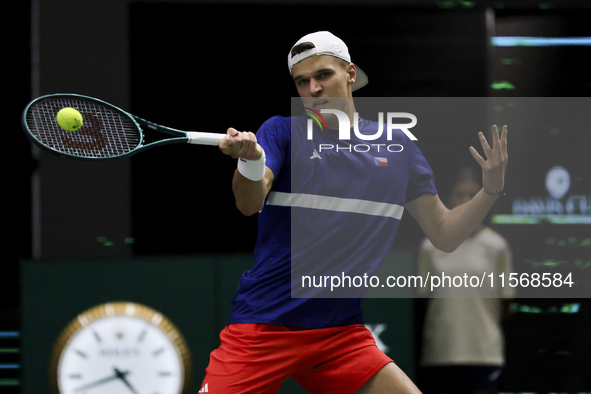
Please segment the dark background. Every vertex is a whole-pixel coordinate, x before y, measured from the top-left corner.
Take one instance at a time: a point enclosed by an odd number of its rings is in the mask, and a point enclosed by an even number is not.
[[[308,31],[329,30],[345,40],[355,61],[369,76],[370,84],[356,93],[364,97],[526,97],[531,96],[586,97],[590,94],[589,47],[491,47],[488,40],[492,35],[564,37],[590,37],[590,10],[580,2],[478,2],[438,1],[371,3],[363,5],[345,2],[272,4],[165,2],[101,2],[46,1],[17,3],[8,45],[15,47],[16,56],[4,56],[10,68],[5,83],[18,85],[16,97],[7,97],[10,149],[6,167],[16,169],[7,212],[11,237],[5,241],[10,252],[1,269],[0,330],[20,330],[19,261],[80,261],[174,255],[240,254],[252,252],[256,231],[256,217],[245,218],[235,210],[230,182],[236,161],[220,155],[216,149],[170,146],[106,166],[67,162],[33,152],[21,129],[19,116],[26,103],[38,95],[65,91],[99,97],[150,120],[183,130],[222,132],[228,127],[256,131],[262,122],[274,114],[289,115],[289,98],[297,94],[287,71],[286,56],[291,44]],[[584,334],[589,313],[587,300],[576,300],[583,305],[578,315],[516,314],[506,327],[509,349],[521,349],[508,355],[507,391],[591,390],[591,383],[582,371],[589,370],[589,337]],[[439,135],[435,130],[417,143],[434,169],[438,189],[443,197],[449,192],[455,168],[473,163],[466,147],[475,144],[475,130],[460,130],[453,136]],[[413,219],[403,220],[393,249],[414,252],[423,235]],[[588,227],[574,226],[528,229],[532,234],[584,238]],[[500,227],[500,231],[526,260],[530,247],[520,243],[521,229]],[[534,134],[529,145],[511,147],[513,158],[536,147]],[[521,304],[540,304],[546,309],[565,300],[519,300]],[[67,6],[75,8],[68,23],[52,14]],[[82,24],[98,26],[91,37],[76,36]],[[490,88],[494,81],[511,81],[516,89],[498,90]],[[569,157],[572,147],[558,145],[551,155]],[[116,12],[112,26],[97,18]],[[523,187],[537,188],[534,180],[522,179]],[[589,260],[589,247],[576,252]],[[531,378],[533,370],[542,371],[541,378]],[[123,31],[126,39],[113,39],[117,32]],[[46,37],[69,37],[56,42]],[[539,342],[546,344],[542,353]],[[38,23],[39,35],[33,33]]]

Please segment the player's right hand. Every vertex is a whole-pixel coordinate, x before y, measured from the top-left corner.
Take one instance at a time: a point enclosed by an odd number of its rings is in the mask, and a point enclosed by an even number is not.
[[[257,142],[255,134],[251,132],[240,132],[233,128],[229,128],[225,137],[218,144],[221,151],[225,154],[230,156],[235,159],[240,158],[248,160],[257,160],[261,158],[262,154],[262,149]]]

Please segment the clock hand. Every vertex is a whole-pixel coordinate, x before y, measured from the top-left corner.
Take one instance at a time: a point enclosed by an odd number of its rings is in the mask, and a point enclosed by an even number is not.
[[[135,394],[139,394],[137,392],[130,383],[125,377],[129,372],[128,371],[124,372],[119,371],[117,368],[114,368],[115,370],[116,377],[122,380],[125,385]]]
[[[90,388],[104,384],[114,380],[119,379],[119,377],[116,373],[112,376],[103,378],[85,385],[77,388],[72,391],[76,392],[81,391]]]

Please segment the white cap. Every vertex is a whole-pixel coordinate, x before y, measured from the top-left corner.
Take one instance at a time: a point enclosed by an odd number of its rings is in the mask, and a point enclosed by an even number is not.
[[[344,60],[350,63],[351,59],[347,46],[342,40],[331,33],[327,31],[318,31],[304,36],[293,45],[292,48],[300,44],[309,42],[313,44],[314,48],[309,49],[292,56],[291,51],[288,55],[288,67],[291,74],[293,65],[313,55],[330,55]],[[352,85],[352,92],[364,86],[368,83],[368,77],[360,68],[356,66],[357,76],[355,81]]]

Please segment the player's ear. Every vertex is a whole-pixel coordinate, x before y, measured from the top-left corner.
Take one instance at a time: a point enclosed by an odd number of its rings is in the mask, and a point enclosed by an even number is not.
[[[349,63],[346,69],[349,76],[349,78],[348,82],[352,85],[355,81],[357,76],[356,68],[354,64],[353,63]]]

